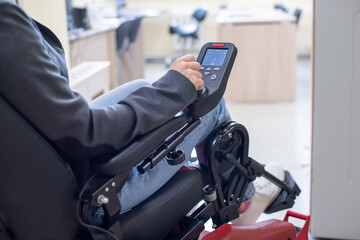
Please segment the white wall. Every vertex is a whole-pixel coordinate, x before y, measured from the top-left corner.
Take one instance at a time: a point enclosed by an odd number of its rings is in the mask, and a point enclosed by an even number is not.
[[[64,0],[21,0],[21,5],[28,15],[35,19],[46,26],[54,32],[57,36],[61,42],[64,48],[68,65],[69,67],[69,46],[67,26],[66,1]]]
[[[315,0],[315,33],[314,56],[313,137],[311,208],[311,232],[316,237],[321,237],[339,239],[360,239],[359,217],[360,213],[360,193],[359,189],[360,179],[359,171],[360,167],[360,75],[360,0]]]

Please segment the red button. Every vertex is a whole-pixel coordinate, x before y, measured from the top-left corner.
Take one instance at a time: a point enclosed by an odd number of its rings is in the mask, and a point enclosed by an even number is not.
[[[223,43],[213,43],[213,45],[211,46],[216,47],[223,47],[226,45]]]

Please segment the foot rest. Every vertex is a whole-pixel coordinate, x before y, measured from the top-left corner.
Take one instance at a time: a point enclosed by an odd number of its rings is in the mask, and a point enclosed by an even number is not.
[[[239,226],[232,224],[224,224],[212,232],[208,233],[203,237],[201,237],[198,239],[207,240],[223,239],[230,240],[244,239],[249,240],[296,240],[296,230],[294,226],[290,223],[285,221],[276,220],[272,219],[273,220],[269,220],[245,226]]]
[[[279,195],[265,211],[265,213],[269,214],[272,213],[282,210],[291,208],[294,205],[296,196],[300,194],[301,190],[300,189],[288,171],[285,171],[285,184],[291,189],[291,193],[290,193],[283,189],[282,190]]]

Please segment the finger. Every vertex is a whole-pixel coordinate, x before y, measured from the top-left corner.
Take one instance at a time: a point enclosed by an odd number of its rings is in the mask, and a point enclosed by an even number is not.
[[[195,73],[193,73],[197,78],[202,79],[203,76],[202,75],[199,71],[192,71]]]
[[[200,78],[197,77],[193,75],[190,80],[192,81],[190,82],[192,82],[196,89],[197,90],[198,90],[204,85],[204,81]]]
[[[187,63],[189,68],[194,70],[199,71],[201,67],[201,65],[197,62],[189,62]]]
[[[190,78],[194,77],[197,78],[202,79],[202,75],[199,71],[195,70],[189,69],[185,75],[189,77]]]
[[[180,58],[181,59],[186,62],[195,62],[195,56],[193,55],[190,54],[186,55]]]
[[[198,79],[196,82],[196,86],[195,84],[196,88],[196,90],[200,90],[203,86],[204,85],[204,81],[202,79]]]

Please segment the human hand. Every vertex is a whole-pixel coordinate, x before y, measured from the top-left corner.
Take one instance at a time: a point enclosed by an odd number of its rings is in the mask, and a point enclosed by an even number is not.
[[[171,66],[171,69],[177,71],[182,74],[186,77],[192,82],[196,89],[196,90],[200,90],[203,85],[204,85],[204,81],[202,79],[202,75],[199,71],[201,66],[197,61],[196,63],[195,57],[192,55],[186,55],[184,56],[179,58],[174,61]]]

